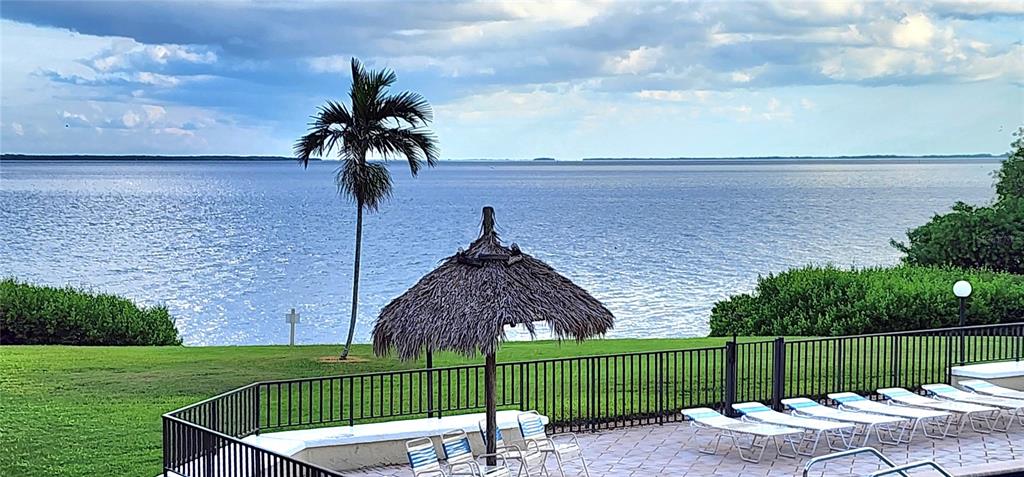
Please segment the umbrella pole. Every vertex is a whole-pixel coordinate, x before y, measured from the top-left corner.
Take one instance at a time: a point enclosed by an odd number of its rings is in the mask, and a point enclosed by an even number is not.
[[[496,465],[496,459],[494,455],[496,451],[496,431],[497,427],[496,418],[495,380],[496,368],[496,361],[495,354],[492,352],[486,356],[485,371],[485,387],[486,415],[486,433],[485,437],[486,453],[490,455],[487,459],[487,465],[491,466]]]

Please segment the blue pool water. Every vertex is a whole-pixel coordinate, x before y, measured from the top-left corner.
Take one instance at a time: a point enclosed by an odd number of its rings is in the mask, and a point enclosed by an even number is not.
[[[446,162],[412,180],[405,169],[394,166],[395,196],[379,213],[366,217],[359,340],[366,342],[377,310],[447,256],[476,237],[481,206],[494,205],[502,237],[549,263],[603,300],[618,318],[611,337],[670,337],[706,335],[708,314],[715,301],[752,288],[758,275],[810,263],[865,266],[896,263],[899,255],[887,243],[959,200],[977,204],[991,200],[995,161],[966,160],[861,162],[656,163]],[[335,165],[315,162],[306,171],[292,162],[132,162],[5,162],[0,165],[0,275],[47,284],[73,284],[129,296],[143,303],[164,303],[171,309],[187,344],[247,344],[288,342],[284,314],[293,306],[303,315],[297,338],[306,344],[342,341],[348,320],[355,207],[338,196],[332,181]]]

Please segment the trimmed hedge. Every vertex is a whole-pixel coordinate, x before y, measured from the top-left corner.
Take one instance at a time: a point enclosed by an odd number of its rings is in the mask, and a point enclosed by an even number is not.
[[[70,287],[61,288],[38,286],[18,282],[13,279],[0,280],[0,344],[122,345],[180,345],[181,341],[166,306],[139,307],[130,300],[113,295],[92,293]]]
[[[1019,322],[1024,320],[1024,275],[949,268],[936,268],[908,266],[844,270],[833,267],[819,267],[809,266],[759,278],[756,290],[751,294],[740,294],[715,304],[711,316],[711,336],[746,335],[781,335],[830,336],[926,329],[954,326],[958,324],[958,302],[952,293],[952,284],[962,279],[972,282],[973,290],[966,319],[969,325]]]

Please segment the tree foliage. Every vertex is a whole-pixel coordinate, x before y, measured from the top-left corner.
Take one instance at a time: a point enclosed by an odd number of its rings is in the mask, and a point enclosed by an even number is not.
[[[910,265],[929,266],[950,266],[968,268],[982,268],[1020,274],[1024,274],[1024,127],[1015,134],[1012,149],[996,174],[997,199],[991,206],[973,206],[960,202],[955,204],[951,212],[934,216],[931,221],[907,232],[907,244],[892,239],[891,244],[905,254],[903,262]]]

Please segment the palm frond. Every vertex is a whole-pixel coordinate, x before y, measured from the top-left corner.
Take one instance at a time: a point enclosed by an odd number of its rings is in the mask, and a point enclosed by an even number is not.
[[[415,127],[418,127],[432,121],[432,110],[428,102],[421,95],[411,92],[404,92],[394,95],[389,95],[383,98],[377,111],[374,120],[378,121],[399,120]]]
[[[425,128],[379,128],[370,139],[371,150],[382,155],[387,160],[400,157],[404,157],[408,163],[413,176],[417,175],[424,159],[430,167],[435,166],[438,158],[438,150],[435,137]]]
[[[325,143],[328,141],[329,131],[324,129],[315,128],[311,128],[309,132],[296,141],[293,150],[298,160],[304,167],[308,167],[310,158],[315,156],[319,157],[323,155]]]
[[[381,163],[363,162],[346,158],[336,176],[336,182],[340,193],[354,199],[358,205],[365,207],[369,211],[376,211],[384,201],[392,195],[392,180],[390,174],[385,165]]]

